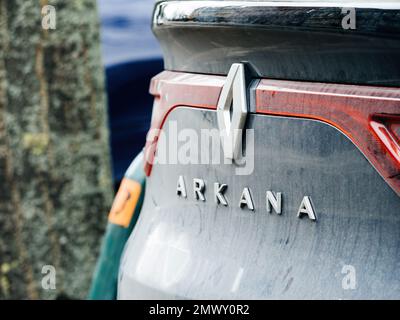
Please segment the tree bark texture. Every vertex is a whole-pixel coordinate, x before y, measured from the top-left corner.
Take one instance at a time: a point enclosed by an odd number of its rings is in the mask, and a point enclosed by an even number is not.
[[[104,90],[104,75],[101,60],[97,6],[95,0],[0,0],[0,298],[29,299],[66,297],[85,298],[89,287],[101,240],[112,195],[106,105]],[[56,9],[56,29],[46,30],[42,28],[42,6],[51,5]],[[43,268],[47,265],[54,266],[56,273],[56,289],[43,289]]]

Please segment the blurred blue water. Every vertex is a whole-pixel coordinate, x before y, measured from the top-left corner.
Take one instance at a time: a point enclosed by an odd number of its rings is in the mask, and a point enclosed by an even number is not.
[[[157,42],[151,31],[151,19],[155,0],[98,0],[101,22],[102,51],[104,64],[107,66],[133,60],[140,60],[150,58],[161,57],[161,51]]]

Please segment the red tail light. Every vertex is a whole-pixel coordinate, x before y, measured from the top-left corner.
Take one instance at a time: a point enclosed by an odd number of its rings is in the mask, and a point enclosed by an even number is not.
[[[256,106],[256,112],[264,114],[305,118],[323,121],[335,127],[347,136],[360,150],[395,191],[400,195],[400,89],[379,87],[299,82],[295,81],[272,80],[262,79],[255,90]],[[155,97],[151,130],[146,143],[145,154],[145,168],[146,176],[150,175],[158,138],[157,129],[161,129],[168,113],[177,106],[184,106],[211,109],[216,109],[219,97],[225,78],[220,76],[179,73],[166,71],[153,78],[150,91]]]
[[[400,166],[400,115],[378,114],[371,116],[370,124],[375,133],[382,142],[390,154]]]
[[[150,176],[155,155],[157,143],[159,136],[159,131],[162,127],[167,116],[171,110],[178,106],[187,106],[208,109],[216,109],[219,96],[224,83],[225,77],[182,73],[174,72],[162,72],[151,80],[150,93],[155,97],[151,125],[146,141],[145,150],[145,172],[147,176]]]
[[[330,84],[272,80],[262,80],[256,91],[256,112],[267,114],[299,117],[319,120],[331,124],[348,136],[396,192],[400,195],[400,163],[398,159],[398,142],[394,136],[398,136],[398,116],[388,116],[384,122],[380,122],[373,115],[380,114],[387,114],[400,115],[400,90],[396,88],[387,88],[363,86]],[[370,123],[372,118],[376,120]]]

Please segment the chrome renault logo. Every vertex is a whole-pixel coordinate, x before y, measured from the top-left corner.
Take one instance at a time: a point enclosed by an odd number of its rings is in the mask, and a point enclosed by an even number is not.
[[[248,107],[246,91],[245,70],[244,64],[237,63],[232,65],[228,74],[217,105],[217,117],[225,158],[235,160],[240,156],[243,131],[248,111]]]

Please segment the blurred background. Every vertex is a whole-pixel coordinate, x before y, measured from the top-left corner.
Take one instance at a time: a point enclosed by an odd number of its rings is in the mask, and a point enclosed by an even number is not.
[[[103,59],[106,71],[109,112],[114,180],[118,183],[135,155],[143,148],[143,142],[150,124],[152,99],[148,92],[150,79],[163,69],[161,50],[150,28],[155,0],[98,0],[101,24],[101,38]]]
[[[151,116],[152,98],[148,93],[149,80],[163,68],[160,49],[151,31],[151,18],[154,0],[0,0],[0,299],[41,299],[86,298],[99,251],[113,197],[126,169],[143,147]],[[43,23],[53,13],[48,6],[55,8],[56,28],[45,28]],[[50,280],[55,275],[55,284]]]

